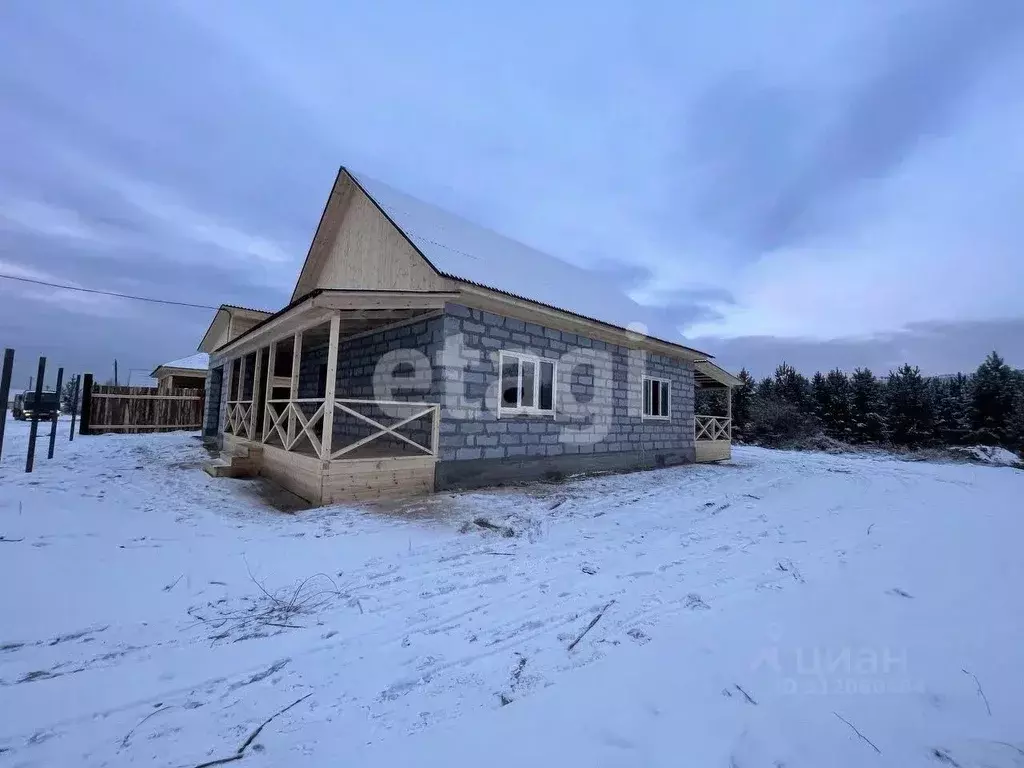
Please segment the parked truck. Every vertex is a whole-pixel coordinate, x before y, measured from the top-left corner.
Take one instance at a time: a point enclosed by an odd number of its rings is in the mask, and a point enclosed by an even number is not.
[[[15,419],[24,421],[32,418],[37,414],[39,420],[49,420],[59,413],[59,396],[57,392],[43,392],[37,404],[35,392],[26,392],[15,396],[12,408],[12,413]]]

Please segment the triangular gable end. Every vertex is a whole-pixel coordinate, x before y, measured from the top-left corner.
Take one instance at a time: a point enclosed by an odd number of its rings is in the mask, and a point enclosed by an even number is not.
[[[450,281],[443,278],[343,167],[338,173],[292,295],[292,302],[316,289],[331,289],[433,291],[451,289]]]

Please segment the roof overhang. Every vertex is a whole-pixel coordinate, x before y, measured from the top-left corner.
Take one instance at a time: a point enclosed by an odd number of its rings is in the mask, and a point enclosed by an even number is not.
[[[707,353],[645,334],[639,331],[614,325],[526,298],[463,280],[458,280],[463,303],[473,307],[543,325],[558,330],[569,330],[580,335],[609,343],[637,349],[643,349],[672,358],[692,362],[710,357]]]
[[[247,354],[274,341],[326,322],[337,312],[341,313],[347,335],[442,310],[446,302],[458,298],[458,292],[377,291],[329,289],[318,289],[307,294],[212,352],[219,357],[228,356],[235,357]]]
[[[695,372],[695,383],[697,387],[735,387],[744,384],[741,380],[724,369],[708,360],[699,360],[694,362]]]
[[[222,304],[217,310],[197,349],[200,351],[209,353],[213,351],[213,343],[225,330],[229,328],[232,317],[238,317],[250,319],[262,319],[272,316],[272,312]]]
[[[151,372],[150,377],[157,379],[169,376],[179,376],[200,377],[205,378],[209,372],[205,369],[183,368],[170,367],[161,365]]]

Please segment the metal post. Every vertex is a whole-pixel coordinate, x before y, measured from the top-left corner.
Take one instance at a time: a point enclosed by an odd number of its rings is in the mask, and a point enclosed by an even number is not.
[[[52,417],[47,459],[52,459],[54,454],[57,426],[60,413],[60,399],[62,391],[63,377],[63,367],[59,367],[56,383],[57,403],[57,408]]]
[[[73,441],[75,430],[75,425],[78,408],[79,391],[81,383],[81,373],[75,376],[75,382],[74,391],[71,409],[71,423],[69,435],[69,441]]]
[[[90,432],[92,391],[93,387],[93,374],[84,374],[82,385],[82,403],[79,434],[87,436]]]
[[[3,366],[0,372],[0,406],[3,410],[0,416],[0,456],[2,456],[2,451],[5,425],[7,418],[7,413],[10,389],[10,383],[13,371],[14,350],[10,348],[6,348],[4,353]]]
[[[46,358],[40,356],[39,361],[37,377],[35,389],[35,399],[33,410],[30,430],[26,463],[26,472],[30,473],[33,469],[35,448],[38,428],[38,409],[41,402],[45,374]]]

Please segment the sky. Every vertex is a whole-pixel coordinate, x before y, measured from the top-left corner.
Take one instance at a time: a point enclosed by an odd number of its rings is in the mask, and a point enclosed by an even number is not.
[[[991,348],[1024,367],[1024,98],[1024,4],[1016,0],[830,0],[719,0],[715,3],[589,2],[486,4],[477,2],[209,0],[5,0],[0,6],[0,274],[211,306],[227,303],[274,310],[286,305],[338,167],[343,164],[570,262],[609,272],[631,296],[677,317],[681,340],[711,352],[726,367],[766,376],[783,359],[806,371],[869,366],[879,374],[908,361],[930,374],[973,369]],[[0,279],[0,345],[17,349],[15,386],[25,386],[41,353],[52,365],[108,377],[117,358],[122,379],[143,377],[159,363],[194,352],[214,311],[143,303]]]

